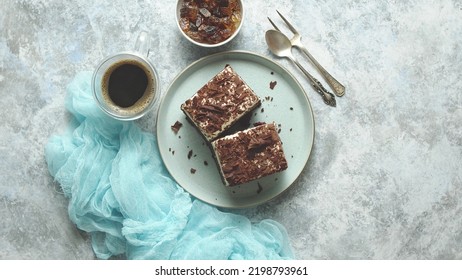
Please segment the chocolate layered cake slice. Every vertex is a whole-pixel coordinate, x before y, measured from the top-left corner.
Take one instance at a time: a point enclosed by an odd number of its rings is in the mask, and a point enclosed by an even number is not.
[[[223,180],[226,186],[232,186],[241,184],[267,176],[287,169],[288,165],[287,161],[285,157],[281,141],[274,123],[264,124],[217,139],[211,143],[218,166]]]
[[[215,139],[253,109],[260,105],[261,102],[259,98],[240,76],[235,72],[231,66],[226,65],[226,67],[216,75],[194,94],[191,98],[187,100],[181,105],[181,109],[192,123],[194,124],[207,141],[211,141]]]

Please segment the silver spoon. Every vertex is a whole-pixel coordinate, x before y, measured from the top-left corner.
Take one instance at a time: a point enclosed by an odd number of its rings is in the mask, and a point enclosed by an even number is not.
[[[265,35],[266,42],[271,52],[275,55],[279,57],[284,57],[289,59],[298,66],[303,73],[307,76],[316,92],[322,96],[324,103],[331,106],[336,107],[336,101],[334,95],[325,89],[323,85],[308,72],[295,58],[292,53],[292,45],[289,39],[284,34],[279,31],[275,30],[268,30]]]

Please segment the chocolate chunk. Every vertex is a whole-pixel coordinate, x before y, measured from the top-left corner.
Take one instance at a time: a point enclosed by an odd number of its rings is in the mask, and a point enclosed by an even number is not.
[[[174,125],[171,126],[171,129],[175,132],[173,133],[178,133],[178,132],[182,126],[184,124],[180,123],[182,122],[176,121]]]
[[[277,81],[271,81],[270,84],[270,89],[273,90],[277,84]]]

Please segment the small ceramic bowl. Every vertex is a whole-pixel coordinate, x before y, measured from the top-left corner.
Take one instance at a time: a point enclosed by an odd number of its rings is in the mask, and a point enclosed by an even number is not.
[[[193,8],[184,7],[185,2],[197,3],[196,1],[190,0],[178,0],[176,10],[176,19],[178,28],[185,38],[194,44],[203,47],[216,47],[224,45],[234,39],[239,32],[243,24],[244,16],[244,8],[242,0],[203,0],[197,2],[209,2],[213,5],[217,5],[213,11],[201,7]],[[228,13],[229,20],[235,21],[235,29],[231,35],[228,34],[224,36],[216,36],[217,32],[224,31],[219,29],[218,25],[210,24],[211,25],[202,24],[213,17],[218,18],[225,17]],[[236,1],[236,8],[231,14],[228,4]],[[191,21],[185,18],[188,16],[194,19]],[[214,16],[220,13],[220,17],[216,17]],[[186,31],[189,27],[189,35]],[[226,37],[222,40],[216,39]]]

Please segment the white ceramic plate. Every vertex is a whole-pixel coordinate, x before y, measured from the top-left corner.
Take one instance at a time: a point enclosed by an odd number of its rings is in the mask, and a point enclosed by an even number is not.
[[[215,54],[203,58],[191,64],[176,77],[168,89],[159,107],[157,123],[157,137],[161,156],[168,170],[177,183],[196,198],[213,205],[226,208],[242,208],[256,206],[276,197],[288,188],[301,173],[309,158],[314,140],[314,118],[310,103],[304,91],[298,82],[286,69],[265,57],[252,53],[240,51],[233,51]],[[262,100],[262,105],[253,112],[250,124],[261,122],[275,122],[280,128],[280,135],[286,157],[288,161],[288,170],[242,185],[231,187],[226,187],[221,180],[217,166],[213,158],[211,150],[197,130],[187,120],[179,106],[226,66],[230,65],[246,82]],[[177,134],[171,128],[177,120],[183,124]],[[276,81],[273,90],[269,86]]]

